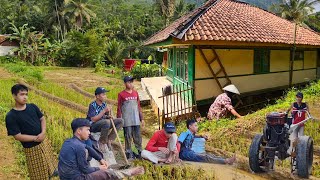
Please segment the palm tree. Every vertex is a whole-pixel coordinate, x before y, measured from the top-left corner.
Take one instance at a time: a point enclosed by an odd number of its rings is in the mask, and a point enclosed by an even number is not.
[[[83,25],[85,19],[87,23],[91,23],[90,22],[91,17],[96,17],[96,14],[90,9],[91,7],[92,6],[88,4],[88,0],[65,0],[65,5],[64,14],[73,22],[71,23],[75,23],[75,27],[76,26],[78,30],[79,28],[80,30]]]
[[[115,40],[117,39],[113,39],[108,42],[107,41],[106,55],[110,62],[111,61],[114,65],[119,66],[121,64],[123,52],[125,48],[123,43],[120,41]]]
[[[293,66],[294,59],[296,48],[296,42],[297,26],[302,24],[306,21],[308,20],[309,16],[313,13],[315,5],[320,2],[319,0],[283,0],[283,2],[277,6],[273,5],[272,9],[277,11],[275,13],[282,16],[282,17],[294,22],[295,24],[294,29],[294,33],[293,46],[290,64],[289,87],[290,86],[292,86]]]
[[[170,19],[174,14],[176,6],[175,1],[176,0],[155,0],[155,4],[157,5],[160,10],[160,13],[163,17],[164,15],[165,21],[165,25],[167,26],[169,25],[169,21]]]

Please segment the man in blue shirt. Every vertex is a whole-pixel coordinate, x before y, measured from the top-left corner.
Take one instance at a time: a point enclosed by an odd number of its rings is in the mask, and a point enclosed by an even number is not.
[[[212,154],[204,153],[198,154],[191,149],[192,147],[193,142],[195,138],[204,138],[207,140],[207,136],[197,136],[196,134],[198,130],[197,123],[197,121],[193,119],[189,120],[187,120],[187,126],[188,130],[185,132],[181,133],[181,134],[178,139],[178,141],[181,145],[179,157],[183,160],[189,161],[202,162],[214,163],[221,164],[228,164],[232,165],[235,162],[236,158],[235,156],[226,159],[221,157],[216,156]]]
[[[107,106],[106,99],[106,93],[109,92],[109,91],[102,87],[98,87],[95,91],[96,100],[92,102],[89,106],[88,114],[87,115],[87,119],[89,119],[92,125],[91,130],[92,133],[101,132],[101,134],[98,143],[99,148],[102,152],[106,152],[105,144],[106,146],[107,144],[110,150],[111,148],[111,141],[115,140],[116,136],[116,135],[113,129],[111,122],[110,114],[111,108]],[[113,119],[113,120],[117,130],[118,132],[123,126],[123,119],[119,118]]]
[[[72,121],[71,125],[74,135],[74,137],[65,141],[60,152],[58,168],[59,174],[61,180],[100,180],[117,179],[121,179],[127,176],[132,176],[141,174],[145,173],[143,167],[138,167],[122,171],[117,171],[108,169],[108,165],[106,161],[92,148],[83,142],[88,139],[90,134],[90,122],[86,119],[79,118]],[[100,162],[100,167],[91,167],[87,160],[88,154]]]

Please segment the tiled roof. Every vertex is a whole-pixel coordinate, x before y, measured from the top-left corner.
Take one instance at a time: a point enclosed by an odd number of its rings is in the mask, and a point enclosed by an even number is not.
[[[199,40],[210,41],[231,41],[269,43],[293,44],[294,30],[294,23],[279,17],[271,13],[248,4],[234,0],[211,0],[201,7],[179,19],[163,30],[157,33],[146,41],[144,44],[149,45],[166,40],[170,36],[186,41],[195,41]],[[297,34],[296,43],[302,45],[320,45],[320,35],[309,28],[298,26],[297,29]]]

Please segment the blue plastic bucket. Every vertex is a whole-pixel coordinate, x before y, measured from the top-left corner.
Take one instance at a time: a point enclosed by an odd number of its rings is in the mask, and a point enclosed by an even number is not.
[[[207,141],[203,138],[195,138],[193,143],[192,146],[192,150],[197,153],[205,153],[205,141]]]

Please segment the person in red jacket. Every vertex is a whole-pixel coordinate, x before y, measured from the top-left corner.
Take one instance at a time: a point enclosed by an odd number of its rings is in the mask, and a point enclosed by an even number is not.
[[[149,141],[145,149],[145,150],[142,151],[141,156],[145,159],[149,160],[155,164],[163,162],[170,164],[168,163],[180,162],[179,155],[179,151],[180,147],[179,143],[176,142],[178,138],[176,133],[176,129],[173,123],[169,122],[164,125],[164,129],[156,131]]]

